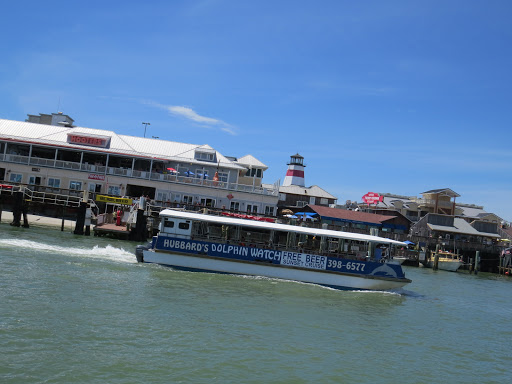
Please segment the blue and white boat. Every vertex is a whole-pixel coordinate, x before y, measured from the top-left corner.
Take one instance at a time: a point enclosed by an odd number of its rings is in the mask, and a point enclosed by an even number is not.
[[[260,276],[318,284],[338,289],[361,290],[391,290],[399,288],[411,282],[405,275],[399,263],[386,263],[370,260],[366,255],[379,245],[390,247],[404,244],[394,240],[375,236],[267,222],[173,210],[168,209],[160,213],[161,222],[159,234],[153,238],[150,247],[138,246],[136,253],[138,262],[154,263],[184,270]],[[359,250],[359,255],[355,254],[353,250]]]

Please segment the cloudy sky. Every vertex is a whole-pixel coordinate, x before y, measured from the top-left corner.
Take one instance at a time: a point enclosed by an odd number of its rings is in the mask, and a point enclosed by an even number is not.
[[[338,197],[339,201],[358,200],[368,191],[416,196],[429,189],[450,188],[461,195],[456,201],[479,205],[512,222],[511,140],[512,92],[512,2],[503,0],[478,1],[468,0],[375,0],[361,1],[241,0],[91,1],[20,1],[2,2],[0,30],[0,118],[24,121],[26,115],[61,111],[71,116],[79,126],[113,130],[121,134],[144,136],[144,122],[150,122],[146,136],[197,144],[209,144],[223,154],[240,157],[249,153],[270,167],[263,180],[269,183],[284,178],[289,157],[297,152],[306,158],[306,185],[318,185]]]

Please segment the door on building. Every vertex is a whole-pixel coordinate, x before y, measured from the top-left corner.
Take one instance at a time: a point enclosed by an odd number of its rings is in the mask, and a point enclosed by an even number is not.
[[[29,181],[28,184],[31,185],[36,185],[36,186],[41,184],[41,177],[32,175],[32,176],[29,177]]]
[[[4,181],[5,179],[5,168],[0,168],[0,181]]]

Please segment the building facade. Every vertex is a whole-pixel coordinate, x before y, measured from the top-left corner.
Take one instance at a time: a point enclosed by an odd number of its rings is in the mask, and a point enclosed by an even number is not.
[[[121,135],[111,131],[72,126],[74,121],[69,116],[60,114],[29,116],[29,121],[24,122],[0,119],[0,183],[23,184],[40,191],[56,192],[76,195],[89,190],[91,198],[98,194],[133,197],[148,196],[158,204],[165,205],[176,204],[228,209],[259,214],[275,215],[278,198],[278,189],[276,185],[262,186],[263,173],[268,167],[250,155],[237,159],[223,155],[208,145],[198,145]]]

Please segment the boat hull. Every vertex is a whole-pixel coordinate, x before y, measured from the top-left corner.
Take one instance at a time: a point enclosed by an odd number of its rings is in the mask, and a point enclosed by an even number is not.
[[[363,290],[395,290],[407,284],[411,281],[404,278],[392,278],[373,275],[350,274],[283,266],[254,261],[234,260],[198,255],[183,254],[172,252],[163,252],[145,249],[143,261],[149,263],[154,263],[185,270],[260,276],[317,284],[338,289]]]
[[[438,269],[452,272],[456,272],[460,267],[463,263],[460,261],[453,260],[447,261],[438,260]],[[428,267],[431,268],[433,267],[433,261],[429,261],[428,263]]]

